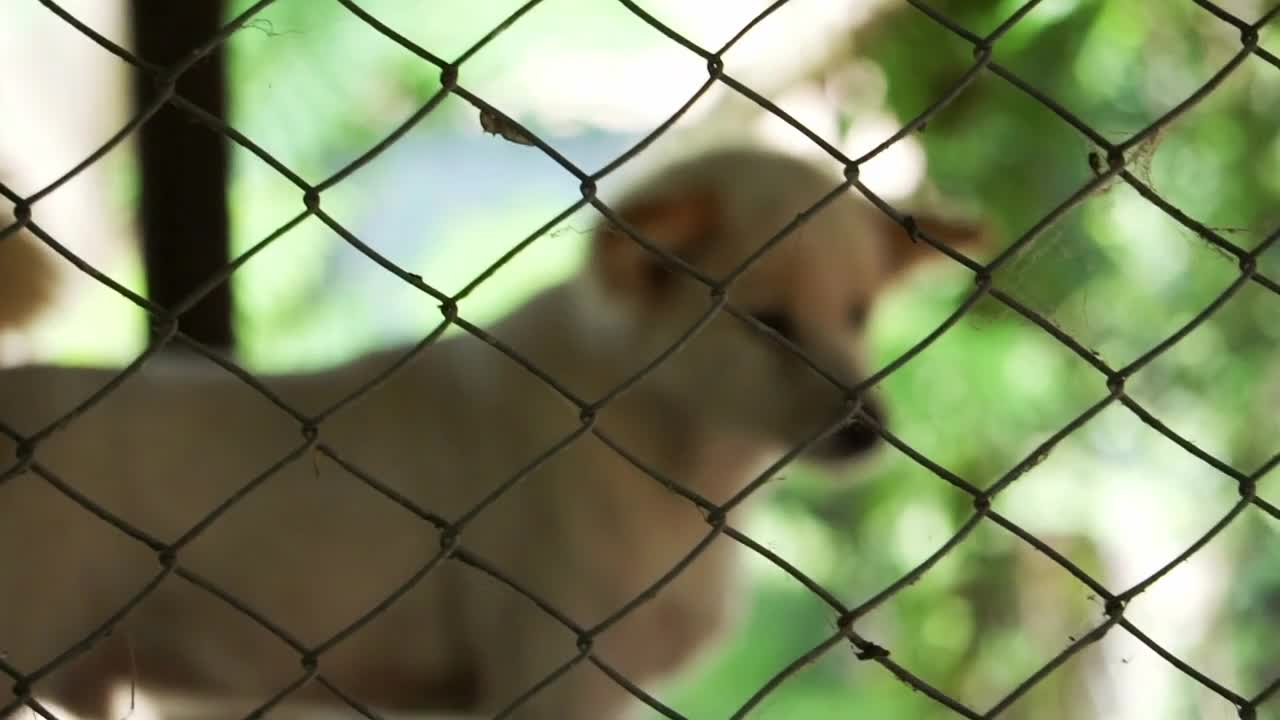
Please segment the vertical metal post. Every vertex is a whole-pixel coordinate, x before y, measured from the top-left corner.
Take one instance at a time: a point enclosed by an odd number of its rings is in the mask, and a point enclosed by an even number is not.
[[[226,190],[228,171],[227,139],[192,120],[188,114],[168,104],[141,126],[138,135],[140,174],[140,222],[149,297],[163,307],[172,307],[229,260],[229,235]],[[168,67],[175,64],[215,34],[224,20],[224,0],[131,0],[130,8],[136,53],[147,61]],[[229,350],[234,345],[230,283],[223,283],[179,319],[183,332],[206,344]],[[177,93],[219,119],[226,116],[225,60],[220,47],[178,77]],[[135,76],[135,105],[141,108],[152,101],[157,91],[152,81],[140,73]]]

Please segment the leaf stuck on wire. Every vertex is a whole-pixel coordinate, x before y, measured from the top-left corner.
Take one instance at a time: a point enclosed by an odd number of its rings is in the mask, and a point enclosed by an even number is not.
[[[511,142],[522,145],[530,146],[535,145],[526,133],[510,121],[489,110],[481,108],[479,112],[480,125],[485,132],[499,136]]]

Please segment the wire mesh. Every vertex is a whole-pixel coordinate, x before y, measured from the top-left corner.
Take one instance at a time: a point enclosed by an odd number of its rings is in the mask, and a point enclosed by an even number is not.
[[[307,181],[250,138],[175,93],[175,80],[275,1],[260,0],[227,23],[218,33],[175,67],[153,66],[94,30],[52,0],[37,0],[43,7],[108,52],[154,79],[163,90],[102,146],[40,190],[23,198],[0,184],[0,193],[13,203],[15,220],[0,230],[0,242],[24,228],[81,271],[144,310],[157,333],[144,352],[97,391],[38,432],[22,435],[0,422],[0,429],[18,445],[17,459],[0,472],[0,483],[29,472],[158,556],[160,566],[153,578],[91,633],[40,667],[17,668],[0,656],[0,670],[13,682],[12,699],[0,706],[0,717],[23,706],[48,719],[55,715],[36,698],[42,680],[95,645],[163,583],[187,582],[244,614],[298,654],[299,675],[249,715],[265,714],[307,683],[319,683],[354,712],[370,718],[377,714],[324,675],[323,655],[367,625],[444,562],[461,563],[514,589],[577,637],[579,653],[512,701],[497,717],[506,717],[578,664],[592,663],[643,703],[667,718],[683,717],[595,654],[592,641],[678,576],[717,537],[724,536],[779,567],[827,604],[838,618],[826,638],[790,662],[751,695],[732,717],[746,717],[794,673],[840,645],[852,644],[858,659],[875,665],[960,718],[995,718],[1089,645],[1116,631],[1130,634],[1186,676],[1236,706],[1241,718],[1255,718],[1258,708],[1280,692],[1280,677],[1250,697],[1235,691],[1165,649],[1125,616],[1126,606],[1249,510],[1280,519],[1280,509],[1257,494],[1258,483],[1280,463],[1280,453],[1254,469],[1234,467],[1174,431],[1125,391],[1127,381],[1202,324],[1248,283],[1280,296],[1280,282],[1260,272],[1258,258],[1280,240],[1280,228],[1248,250],[1175,207],[1129,169],[1143,144],[1205,99],[1248,58],[1257,57],[1280,71],[1280,58],[1259,44],[1260,29],[1280,14],[1280,5],[1250,22],[1207,0],[1195,0],[1210,22],[1224,22],[1240,32],[1240,47],[1233,57],[1196,90],[1141,130],[1115,143],[1063,105],[994,59],[998,42],[1041,2],[1028,0],[990,33],[977,35],[922,0],[908,0],[916,12],[973,46],[973,64],[923,111],[866,154],[851,158],[726,71],[723,55],[787,1],[774,2],[717,49],[702,48],[630,0],[618,0],[633,16],[706,62],[707,80],[669,119],[610,162],[593,171],[578,167],[546,140],[468,89],[460,75],[467,61],[541,2],[530,0],[455,59],[448,60],[413,42],[352,0],[338,0],[353,22],[364,23],[439,71],[441,89],[406,120],[352,162],[317,183]],[[919,242],[927,243],[973,274],[974,289],[933,332],[857,386],[837,388],[851,397],[877,384],[939,339],[986,296],[1033,323],[1095,369],[1107,395],[1066,424],[985,489],[931,460],[886,428],[875,426],[885,440],[948,485],[970,495],[973,510],[959,530],[918,566],[860,603],[851,604],[731,524],[726,515],[808,447],[796,447],[725,503],[717,504],[655,470],[595,424],[597,413],[687,343],[715,313],[730,313],[751,324],[758,321],[727,301],[727,289],[746,267],[781,242],[827,201],[855,190]],[[297,187],[301,195],[298,214],[237,257],[175,308],[162,309],[79,258],[43,228],[33,215],[42,200],[116,147],[166,103],[256,156]],[[111,394],[168,345],[181,345],[219,365],[293,418],[303,439],[171,543],[152,536],[92,501],[41,461],[42,443]],[[318,219],[389,274],[439,303],[441,323],[397,362],[321,413],[310,415],[292,407],[247,370],[183,333],[181,314],[257,254],[308,218]],[[207,578],[183,566],[183,549],[282,469],[318,451],[356,476],[370,489],[407,508],[439,533],[439,551],[384,600],[323,643],[308,646]],[[403,498],[320,439],[324,422],[381,384],[434,343],[451,325],[492,346],[579,409],[579,426],[457,519],[449,520]],[[456,293],[445,293],[378,253],[325,210],[324,194],[402,138],[451,95],[478,109],[486,129],[538,149],[579,182],[581,196]],[[580,397],[518,352],[459,314],[459,303],[518,254],[574,212],[590,205],[663,263],[706,286],[708,309],[671,347],[618,387],[596,399]],[[596,196],[598,183],[644,151],[716,84],[727,86],[793,127],[845,168],[845,180],[724,279],[709,278],[643,236]],[[597,625],[583,626],[467,548],[466,525],[576,438],[591,433],[655,482],[679,494],[706,516],[706,534],[659,581]],[[1110,588],[1045,542],[993,508],[993,500],[1090,419],[1118,404],[1195,458],[1235,481],[1240,499],[1208,532],[1143,580],[1127,588]],[[888,147],[917,131],[981,76],[996,76],[1052,112],[1096,147],[1089,159],[1094,175],[989,262],[977,263],[930,235],[861,182],[858,170]],[[1103,601],[1103,618],[1090,632],[1082,634],[989,707],[978,709],[930,684],[859,630],[859,620],[926,574],[983,523],[1001,527],[1062,568]],[[1180,225],[1236,260],[1239,277],[1194,317],[1128,364],[1113,368],[1044,315],[993,284],[993,275],[1067,212],[1109,184],[1122,181]],[[824,433],[860,410],[854,405]]]

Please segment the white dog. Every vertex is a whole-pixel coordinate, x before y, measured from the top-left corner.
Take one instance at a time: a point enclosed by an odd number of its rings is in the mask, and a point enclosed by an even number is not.
[[[862,378],[858,357],[863,321],[877,294],[930,250],[849,191],[827,205],[747,268],[728,288],[727,299],[773,332],[721,310],[640,382],[613,393],[697,324],[714,302],[710,288],[660,259],[609,221],[596,228],[590,262],[574,280],[537,296],[491,330],[495,338],[562,386],[573,400],[491,345],[468,336],[433,344],[370,393],[313,423],[314,419],[402,357],[404,350],[380,353],[326,372],[263,378],[299,419],[226,371],[204,360],[157,358],[63,428],[43,430],[106,384],[116,370],[27,367],[0,371],[0,650],[8,667],[29,675],[59,656],[148,589],[112,629],[28,688],[86,718],[105,718],[111,689],[120,683],[193,697],[263,702],[310,673],[371,707],[396,711],[459,710],[492,714],[516,701],[573,658],[590,655],[532,694],[509,716],[525,720],[608,720],[637,701],[603,667],[641,686],[680,667],[723,630],[732,613],[736,542],[722,534],[707,540],[719,515],[689,498],[726,503],[788,449],[837,428],[810,448],[811,458],[841,462],[875,446],[878,408],[841,390]],[[661,172],[613,207],[631,229],[710,278],[721,278],[837,185],[839,180],[779,154],[742,150],[709,154]],[[0,324],[15,327],[46,297],[47,255],[20,233],[0,241]],[[980,239],[972,225],[917,218],[926,233],[956,246]],[[330,704],[340,701],[315,678],[290,697]],[[405,585],[411,588],[351,633],[343,632]],[[704,541],[708,544],[668,583],[646,593]],[[457,551],[411,583],[445,547]],[[457,525],[445,536],[422,513]],[[102,507],[109,517],[87,512],[76,497]],[[134,538],[112,525],[119,521],[145,534]],[[228,596],[254,612],[256,620],[227,603]]]

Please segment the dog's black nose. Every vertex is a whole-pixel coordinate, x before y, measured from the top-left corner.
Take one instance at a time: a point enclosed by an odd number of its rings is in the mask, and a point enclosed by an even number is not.
[[[812,455],[818,459],[832,461],[848,459],[869,452],[877,446],[881,439],[878,433],[868,423],[856,417],[852,422],[824,440],[813,448]],[[879,405],[871,400],[864,400],[861,411],[869,416],[877,425],[882,424],[884,415]]]

